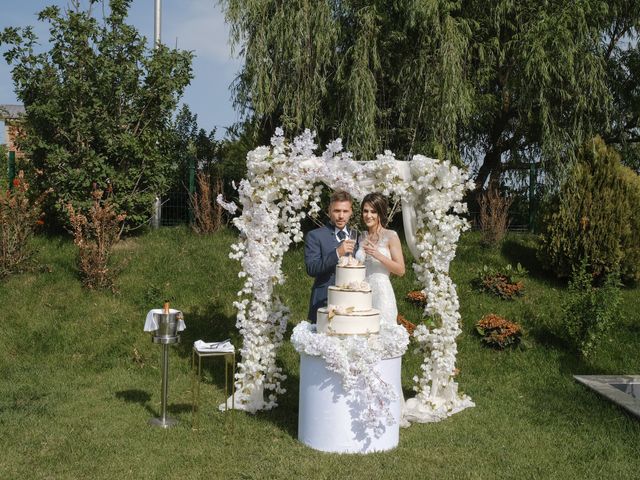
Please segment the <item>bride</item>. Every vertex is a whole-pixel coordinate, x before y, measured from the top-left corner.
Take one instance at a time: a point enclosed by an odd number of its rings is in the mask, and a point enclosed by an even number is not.
[[[364,197],[361,206],[362,219],[367,229],[363,237],[355,257],[366,265],[367,282],[371,285],[373,296],[373,308],[380,310],[381,314],[381,324],[396,324],[398,314],[394,292],[389,278],[390,274],[403,276],[405,272],[405,266],[400,241],[396,232],[385,228],[387,223],[388,207],[386,198],[381,193],[370,193]]]

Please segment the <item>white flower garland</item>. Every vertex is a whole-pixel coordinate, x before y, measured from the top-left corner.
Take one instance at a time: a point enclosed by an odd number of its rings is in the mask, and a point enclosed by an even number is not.
[[[372,190],[399,197],[405,205],[413,205],[417,215],[416,242],[418,253],[414,269],[427,297],[426,315],[439,318],[442,326],[431,330],[421,324],[414,334],[424,358],[421,376],[416,378],[417,403],[421,416],[415,415],[416,422],[440,418],[473,404],[470,400],[457,394],[457,385],[453,377],[457,350],[455,339],[459,333],[458,301],[454,284],[448,276],[448,269],[461,231],[468,227],[467,222],[458,215],[467,209],[462,202],[464,191],[471,185],[465,172],[447,162],[416,155],[411,161],[411,181],[404,181],[398,170],[397,161],[391,152],[386,151],[372,162],[355,162],[349,152],[343,152],[340,139],[329,144],[322,156],[315,156],[315,134],[307,130],[291,144],[286,142],[281,129],[277,129],[270,145],[258,147],[247,155],[247,176],[237,187],[242,215],[233,220],[240,233],[239,241],[232,246],[231,257],[241,261],[240,277],[246,279],[234,305],[237,309],[237,325],[243,337],[241,352],[242,360],[238,365],[236,404],[249,411],[274,408],[278,394],[285,393],[280,383],[285,377],[276,363],[276,353],[282,342],[290,312],[273,294],[274,285],[285,283],[281,268],[283,256],[292,242],[300,242],[303,238],[301,223],[307,214],[316,215],[320,210],[323,184],[350,192],[358,201]],[[218,203],[233,213],[238,206],[219,198]],[[259,392],[269,392],[267,399],[256,400]]]
[[[396,422],[390,409],[391,403],[398,398],[391,384],[384,382],[374,368],[381,360],[401,356],[405,353],[409,342],[409,335],[401,325],[381,325],[380,334],[361,336],[356,335],[340,337],[315,332],[315,327],[308,322],[304,321],[294,328],[291,340],[294,347],[298,352],[313,356],[320,356],[325,360],[327,368],[341,376],[344,392],[351,396],[351,400],[367,407],[360,410],[360,417],[353,420],[362,424],[364,430],[370,429],[377,438],[385,432],[385,426],[391,426]]]
[[[421,367],[422,375],[414,377],[416,398],[408,400],[405,406],[405,420],[427,422],[440,420],[463,409],[474,405],[469,397],[458,393],[458,386],[454,379],[457,349],[456,338],[460,332],[459,304],[455,286],[448,274],[449,266],[455,255],[455,250],[460,233],[469,227],[468,222],[458,215],[466,211],[466,205],[461,203],[465,190],[474,187],[466,173],[446,161],[442,162],[417,154],[413,159],[411,167],[414,179],[407,191],[407,200],[415,205],[417,222],[416,231],[416,246],[419,256],[413,266],[417,279],[426,287],[422,290],[426,297],[425,315],[439,320],[442,325],[431,329],[424,325],[418,325],[413,335],[419,345],[415,352],[424,355]]]

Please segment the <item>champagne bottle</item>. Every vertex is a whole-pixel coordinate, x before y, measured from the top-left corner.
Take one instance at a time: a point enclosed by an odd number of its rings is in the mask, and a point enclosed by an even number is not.
[[[164,302],[163,309],[163,313],[165,314],[169,314],[170,312],[170,310],[169,301],[165,300]]]

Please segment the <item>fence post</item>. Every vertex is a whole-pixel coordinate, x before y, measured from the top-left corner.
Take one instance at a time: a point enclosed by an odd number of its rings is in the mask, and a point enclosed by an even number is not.
[[[8,187],[11,192],[13,189],[13,181],[15,177],[16,173],[15,155],[15,151],[9,151],[7,168],[8,178]]]
[[[162,210],[162,202],[160,196],[156,196],[152,208],[151,226],[153,229],[157,229],[161,226]]]
[[[194,213],[193,211],[194,207],[193,202],[196,201],[195,196],[196,191],[195,182],[195,163],[196,159],[194,155],[189,155],[189,179],[188,177],[189,185],[189,196],[188,211],[189,223],[192,224],[194,220]]]
[[[532,161],[529,166],[529,229],[532,233],[534,229],[535,205],[535,189],[537,177],[536,172],[536,164]]]

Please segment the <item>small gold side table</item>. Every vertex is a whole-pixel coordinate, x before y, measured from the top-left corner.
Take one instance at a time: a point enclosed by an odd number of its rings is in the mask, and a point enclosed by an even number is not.
[[[193,374],[192,383],[193,400],[192,405],[192,429],[196,431],[199,427],[199,416],[200,391],[202,364],[202,359],[210,357],[223,357],[225,366],[225,380],[224,393],[225,413],[229,411],[228,404],[228,394],[229,364],[232,368],[231,387],[231,409],[235,410],[235,352],[208,352],[198,351],[194,346],[192,349],[192,370]],[[197,358],[197,370],[196,367],[196,356]]]

